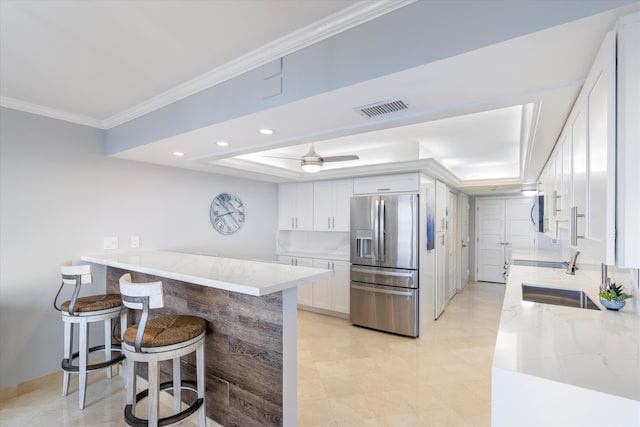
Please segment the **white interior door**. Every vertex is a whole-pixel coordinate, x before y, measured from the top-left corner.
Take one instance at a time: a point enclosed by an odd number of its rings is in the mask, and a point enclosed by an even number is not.
[[[533,249],[535,245],[535,229],[530,216],[532,206],[534,203],[534,199],[508,199],[506,202],[506,223],[505,248],[504,259],[508,262],[511,258],[511,254],[514,249]]]
[[[535,245],[535,227],[531,219],[531,211],[534,200],[526,198],[514,198],[510,199],[478,199],[477,204],[478,210],[477,214],[478,222],[478,281],[505,283],[506,279],[504,275],[507,263],[511,258],[512,250],[517,249],[533,249]]]
[[[505,283],[505,279],[503,275],[505,268],[504,262],[505,224],[505,201],[496,199],[477,199],[477,246],[478,250],[477,265],[477,280],[490,282]]]

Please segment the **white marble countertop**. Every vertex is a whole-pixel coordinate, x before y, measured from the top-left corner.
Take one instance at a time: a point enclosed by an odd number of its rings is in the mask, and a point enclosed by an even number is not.
[[[326,259],[336,261],[343,261],[350,262],[350,255],[345,253],[325,252],[299,251],[281,251],[283,252],[278,252],[278,256],[286,256],[304,258]]]
[[[561,269],[512,265],[507,283],[493,362],[494,367],[542,378],[630,399],[640,402],[640,312],[637,298],[628,299],[625,307],[618,312],[607,310],[599,303],[599,284],[589,272],[578,270],[575,276],[568,275]],[[582,289],[600,307],[600,311],[522,301],[522,282],[550,287]],[[533,259],[559,260],[539,257]]]
[[[304,284],[331,274],[329,270],[323,269],[284,265],[271,262],[262,262],[166,251],[137,251],[129,252],[106,253],[95,255],[87,255],[80,257],[84,261],[168,278],[234,292],[256,296],[262,296]]]

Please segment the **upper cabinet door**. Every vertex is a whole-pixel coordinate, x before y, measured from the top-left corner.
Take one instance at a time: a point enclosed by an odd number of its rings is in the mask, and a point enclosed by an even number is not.
[[[350,232],[350,200],[353,195],[353,180],[349,179],[341,180],[333,181],[333,203],[334,209],[333,213],[332,226],[333,231]]]
[[[344,180],[326,181],[314,183],[314,230],[319,231],[339,231],[348,232],[350,229],[350,200],[353,193],[353,180],[349,179]]]
[[[287,183],[279,185],[279,196],[278,201],[279,211],[278,213],[280,230],[313,230],[313,184],[309,183]]]
[[[598,261],[611,265],[615,264],[615,210],[616,100],[616,41],[614,33],[608,33],[592,67],[577,103],[572,125],[573,159],[573,207],[570,217],[571,225],[570,229],[571,245]]]
[[[637,217],[640,210],[640,200],[638,186],[640,179],[640,91],[640,49],[640,11],[619,21],[617,39],[617,86],[618,90],[617,109],[617,170],[616,225],[617,229],[616,244],[616,264],[621,267],[632,268],[640,268],[640,222]]]
[[[331,181],[315,182],[314,185],[314,213],[313,228],[317,231],[331,231],[331,222],[333,211],[333,184]]]

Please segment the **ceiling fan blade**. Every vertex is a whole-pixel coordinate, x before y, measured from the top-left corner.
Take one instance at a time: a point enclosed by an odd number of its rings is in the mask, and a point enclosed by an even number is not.
[[[299,157],[293,157],[275,156],[265,155],[262,157],[273,158],[284,159],[297,160],[301,160],[301,158]]]
[[[333,156],[323,157],[324,162],[336,162],[343,161],[358,160],[360,156],[354,155],[343,155],[341,156]]]

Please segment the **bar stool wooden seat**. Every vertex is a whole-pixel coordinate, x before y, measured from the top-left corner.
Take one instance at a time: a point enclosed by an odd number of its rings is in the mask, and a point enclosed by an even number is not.
[[[120,315],[121,307],[121,299],[119,294],[105,294],[79,297],[81,287],[92,283],[92,276],[91,265],[73,265],[69,262],[61,267],[62,283],[54,301],[54,308],[61,312],[64,325],[64,353],[61,365],[64,372],[62,396],[67,396],[71,374],[79,374],[79,408],[83,410],[85,403],[87,376],[88,372],[106,368],[106,375],[109,380],[112,376],[112,366],[125,358],[118,345],[112,345],[112,319],[117,319]],[[89,335],[90,323],[104,322],[104,344],[95,346],[89,348]],[[58,300],[64,285],[75,285],[71,299],[58,306]],[[99,351],[104,351],[104,361],[93,363],[88,362],[90,354]],[[77,352],[73,352],[74,330],[74,324],[79,326],[78,337],[79,343]]]
[[[123,305],[128,309],[141,310],[139,323],[127,328],[123,333],[122,347],[127,359],[126,368],[126,391],[125,422],[131,426],[164,426],[180,422],[195,412],[199,412],[199,427],[206,427],[204,338],[206,331],[206,321],[199,317],[184,315],[168,315],[149,319],[149,310],[164,307],[162,282],[132,283],[130,274],[126,274],[121,277],[119,282]],[[196,382],[181,380],[180,367],[180,357],[196,351]],[[174,415],[163,418],[159,418],[159,391],[172,388],[174,397]],[[148,363],[148,389],[136,394],[136,371],[135,367],[138,362]],[[173,380],[160,384],[158,361],[173,360]],[[181,411],[181,389],[191,390],[197,393],[197,398],[193,404]],[[138,418],[135,414],[136,403],[148,396],[148,419]],[[126,325],[126,316],[120,323]]]

